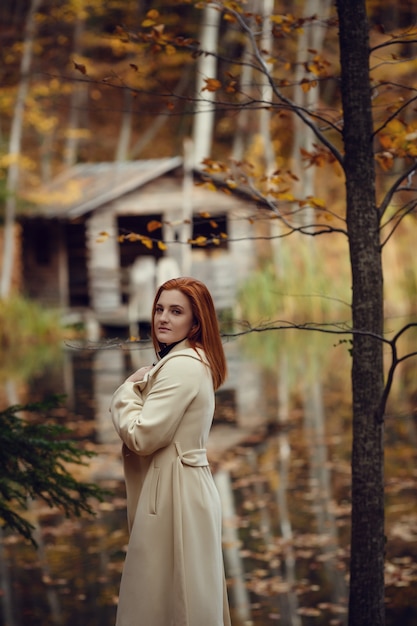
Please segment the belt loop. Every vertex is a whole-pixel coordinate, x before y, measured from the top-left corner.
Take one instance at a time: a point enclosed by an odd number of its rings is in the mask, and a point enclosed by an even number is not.
[[[182,452],[181,447],[179,442],[174,442],[175,447],[178,455],[181,460],[182,458]]]

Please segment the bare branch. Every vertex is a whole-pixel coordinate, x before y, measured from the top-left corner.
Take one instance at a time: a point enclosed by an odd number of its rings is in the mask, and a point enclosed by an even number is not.
[[[380,125],[373,133],[373,137],[374,137],[380,133],[393,119],[397,118],[400,113],[406,109],[409,105],[414,103],[417,99],[417,95],[413,97],[408,100],[384,120],[383,124]]]
[[[385,213],[393,198],[394,194],[400,190],[400,186],[403,181],[407,178],[411,180],[410,178],[415,172],[417,168],[417,160],[415,160],[394,182],[386,194],[380,206],[379,210],[381,219]]]

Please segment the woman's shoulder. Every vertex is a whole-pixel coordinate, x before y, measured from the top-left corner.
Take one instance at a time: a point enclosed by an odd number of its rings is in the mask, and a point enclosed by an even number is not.
[[[182,347],[179,349],[173,350],[156,364],[154,370],[155,372],[162,368],[166,371],[176,372],[174,370],[179,370],[183,374],[189,372],[194,375],[200,370],[203,371],[207,369],[208,363],[205,353],[201,348]]]
[[[207,363],[207,358],[204,350],[198,347],[194,348],[190,347],[183,347],[183,348],[170,352],[161,362],[167,363],[171,361],[177,364],[181,363],[186,364],[195,361],[202,363]]]

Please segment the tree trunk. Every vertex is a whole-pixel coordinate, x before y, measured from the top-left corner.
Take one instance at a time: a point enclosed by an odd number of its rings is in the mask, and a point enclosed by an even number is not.
[[[347,220],[352,278],[353,357],[352,368],[353,430],[352,455],[352,517],[349,616],[349,626],[381,626],[385,623],[384,614],[384,520],[383,425],[377,414],[384,384],[382,342],[369,333],[381,337],[383,332],[383,282],[379,228],[380,224],[375,195],[375,171],[372,140],[371,90],[370,91],[368,25],[364,0],[337,0],[340,34],[341,85],[344,116],[344,131]]]
[[[312,15],[320,15],[323,27],[303,28],[298,35],[297,54],[294,80],[295,84],[294,91],[294,102],[308,111],[317,111],[320,107],[320,90],[318,86],[304,92],[301,82],[306,75],[305,64],[308,58],[309,50],[321,51],[323,47],[323,42],[328,31],[324,26],[329,15],[332,4],[330,0],[311,0],[304,2],[302,16],[306,19]],[[317,168],[303,166],[301,155],[302,148],[308,152],[314,152],[314,144],[317,140],[311,128],[307,127],[302,119],[294,114],[293,149],[292,159],[294,164],[293,171],[299,179],[299,183],[293,187],[300,197],[316,196],[316,184]],[[314,207],[306,207],[301,216],[303,225],[307,226],[314,223]],[[314,79],[314,75],[310,73],[309,78]],[[307,238],[312,244],[313,238]]]
[[[215,55],[216,54],[219,31],[220,13],[213,7],[208,5],[204,8],[203,17],[203,22],[201,36],[201,48],[206,54],[201,55],[199,59],[196,89],[196,97],[197,99],[194,114],[194,127],[193,131],[194,153],[194,163],[195,167],[200,167],[204,158],[210,157],[212,144],[215,113],[215,92],[207,91],[202,92],[205,87],[205,79],[210,78],[216,78],[217,74],[217,61]]]
[[[0,298],[5,299],[9,294],[11,288],[15,242],[15,234],[14,230],[16,209],[16,197],[19,175],[19,162],[25,102],[29,85],[29,72],[31,63],[34,37],[36,25],[34,17],[40,5],[40,0],[32,0],[26,22],[26,29],[20,70],[21,76],[14,112],[9,143],[9,149],[10,165],[8,171],[6,185],[6,192],[4,232],[3,257],[2,272],[0,286]]]

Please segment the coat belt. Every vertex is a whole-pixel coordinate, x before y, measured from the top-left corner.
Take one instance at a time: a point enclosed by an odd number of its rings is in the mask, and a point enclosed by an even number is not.
[[[179,442],[175,442],[174,444],[177,452],[179,461],[181,461],[182,464],[195,467],[203,467],[209,465],[207,458],[206,448],[199,449],[195,449],[189,450],[183,453]]]

